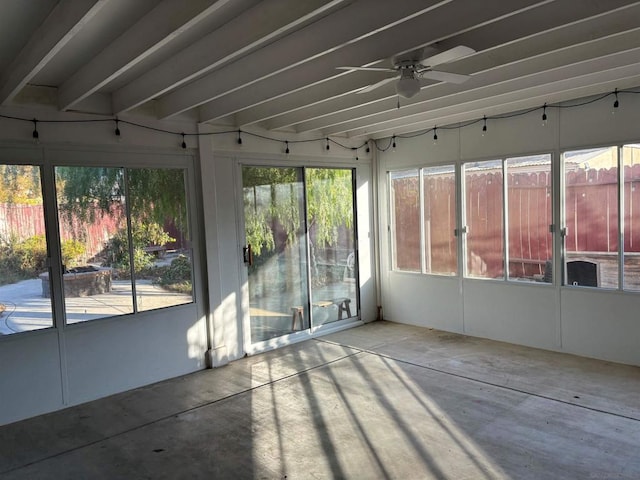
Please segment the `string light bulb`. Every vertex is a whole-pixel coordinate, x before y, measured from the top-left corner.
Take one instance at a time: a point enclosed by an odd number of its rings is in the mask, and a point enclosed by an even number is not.
[[[185,139],[185,133],[181,133],[182,137],[182,141],[181,146],[183,149],[186,149],[187,147]]]
[[[543,107],[542,121],[542,125],[545,126],[546,126],[547,122],[547,114],[546,112],[547,106],[546,102]]]
[[[487,119],[486,115],[484,116],[483,117],[483,123],[482,132],[482,136],[486,136],[485,135],[487,131]]]
[[[286,146],[285,153],[288,154],[290,153],[289,144],[289,142],[287,141],[285,141]]]
[[[434,144],[437,144],[438,139],[437,130],[437,126],[434,126],[433,132],[434,130],[433,140]]]
[[[394,152],[396,148],[396,139],[395,134],[392,138],[392,148]]]
[[[241,131],[239,128],[238,133],[237,144],[240,145],[242,145],[243,141],[242,143],[241,132]]]
[[[120,140],[121,134],[121,132],[119,128],[119,121],[116,117],[115,122],[115,128],[114,133],[117,138],[118,136],[118,140]]]
[[[618,91],[617,87],[614,92],[615,98],[615,100],[613,104],[613,109],[612,113],[615,113],[615,109],[618,109],[620,104],[619,105]]]
[[[327,136],[326,141],[326,150],[329,151],[330,149],[329,139]]]
[[[33,118],[35,119],[32,120],[34,125],[34,129],[32,133],[32,137],[34,141],[34,143],[38,144],[39,142],[39,133],[37,129],[37,119]]]

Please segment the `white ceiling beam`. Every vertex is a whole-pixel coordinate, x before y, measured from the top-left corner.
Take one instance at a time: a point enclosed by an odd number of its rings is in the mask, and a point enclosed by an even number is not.
[[[336,75],[336,67],[343,65],[358,65],[367,64],[422,45],[430,44],[462,31],[499,20],[505,16],[511,15],[540,3],[532,0],[513,0],[506,2],[499,0],[487,0],[480,2],[469,0],[459,0],[452,4],[447,4],[423,16],[416,17],[394,28],[387,29],[370,38],[365,42],[356,42],[317,59],[313,62],[299,66],[285,75],[264,79],[251,88],[213,100],[200,108],[200,120],[206,122],[234,113],[246,108],[326,80]]]
[[[309,22],[314,18],[340,6],[345,0],[264,0],[170,58],[113,93],[113,108],[115,113],[121,113],[159,96],[260,47]],[[270,17],[272,21],[263,21]]]
[[[264,102],[260,104],[241,111],[236,114],[234,120],[237,126],[245,126],[261,122],[282,114],[296,111],[328,100],[341,98],[365,86],[371,76],[370,72],[360,71],[355,71],[351,73],[346,73],[317,84],[312,88],[299,90],[282,97]]]
[[[109,0],[61,0],[30,38],[28,42],[16,57],[0,79],[0,103],[6,106],[25,86],[83,27]]]
[[[447,39],[447,44],[463,44],[473,46],[482,52],[446,66],[445,70],[457,73],[476,73],[505,64],[544,53],[637,27],[640,14],[640,2],[617,2],[625,5],[617,10],[604,12],[611,4],[595,3],[584,4],[581,0],[564,1],[545,5],[533,11],[526,12],[527,21],[523,22],[519,15]],[[391,97],[396,98],[394,84],[367,94],[353,95],[339,99],[337,90],[330,91],[320,86],[298,92],[297,97],[300,101],[318,94],[313,92],[321,90],[327,100],[305,108],[299,104],[277,116],[272,112],[279,112],[277,101],[271,101],[272,118],[262,126],[268,129],[280,129],[294,126],[296,130],[305,128],[296,125],[343,112],[345,116],[350,116],[349,110]],[[368,78],[373,81],[384,76],[372,74]],[[238,116],[248,121],[248,115],[239,111]],[[414,99],[407,101],[403,99],[402,104],[411,103]],[[290,98],[286,96],[281,101]]]
[[[231,0],[164,0],[123,34],[109,45],[59,87],[59,108],[65,110],[70,108],[169,43],[192,26],[213,14]]]
[[[373,35],[398,23],[447,3],[452,0],[405,0],[395,3],[391,9],[387,0],[358,0],[348,5],[337,12],[326,16],[315,22],[230,64],[199,79],[159,99],[158,104],[160,117],[167,117],[255,83],[260,80],[297,66],[356,41]]]
[[[417,130],[416,125],[422,125],[426,122],[432,122],[430,126],[450,124],[450,115],[462,115],[465,121],[477,118],[476,114],[471,112],[481,107],[489,107],[526,100],[531,97],[566,91],[602,83],[636,76],[640,74],[640,47],[628,51],[583,62],[579,64],[555,69],[479,89],[464,96],[457,96],[455,104],[439,99],[424,103],[420,111],[415,110],[410,114],[401,117],[358,126],[322,130],[322,135],[333,135],[339,133],[349,137],[370,136],[385,136],[387,132],[401,129],[406,132]]]
[[[562,67],[570,68],[571,64],[583,65],[590,60],[619,53],[623,45],[637,45],[636,39],[640,37],[640,26],[633,30],[546,53],[487,69],[474,75],[464,86],[440,83],[424,88],[416,97],[401,100],[402,109],[395,109],[397,98],[392,92],[393,86],[382,88],[385,99],[352,109],[321,117],[296,125],[296,131],[301,132],[319,129],[337,132],[344,128],[350,129],[349,125],[388,120],[409,114],[414,111],[423,111],[427,103],[433,100],[444,99],[449,103],[455,97],[456,102],[467,95],[477,95],[480,89],[487,87],[502,88],[506,82],[526,77],[530,79],[532,75]],[[519,50],[520,45],[516,43],[503,48],[513,50]],[[491,52],[486,52],[483,56],[488,57]]]

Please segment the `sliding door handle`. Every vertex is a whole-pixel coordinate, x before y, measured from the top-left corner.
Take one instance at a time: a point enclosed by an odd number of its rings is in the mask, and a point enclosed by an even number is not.
[[[252,245],[248,244],[244,246],[243,247],[243,260],[246,266],[251,266],[253,263],[253,258],[252,253],[251,246]]]

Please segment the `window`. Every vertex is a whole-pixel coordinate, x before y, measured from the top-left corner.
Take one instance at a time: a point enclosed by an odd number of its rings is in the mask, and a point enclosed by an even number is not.
[[[4,335],[52,327],[51,282],[46,262],[48,256],[40,168],[32,165],[0,165],[0,335]]]
[[[137,310],[142,311],[188,303],[193,301],[192,282],[192,260],[185,188],[185,175],[182,169],[127,169],[132,230],[135,285]]]
[[[184,173],[183,169],[133,169],[94,167],[55,167],[55,175],[63,267],[63,286],[67,324],[188,303],[192,301],[191,253],[188,228]]]
[[[565,283],[569,285],[611,288],[618,288],[619,283],[618,208],[619,201],[618,184],[618,147],[607,147],[595,149],[564,152],[563,159],[565,184],[564,189],[564,249],[566,274]]]
[[[457,241],[455,236],[456,222],[456,185],[455,165],[445,165],[414,170],[390,172],[392,251],[393,269],[400,271],[419,272],[442,275],[456,275],[458,269],[457,260]]]
[[[640,144],[628,144],[620,147],[614,146],[564,152],[563,160],[565,182],[564,201],[564,214],[565,284],[569,285],[640,291],[640,197],[637,192],[637,186],[640,179]]]
[[[507,175],[507,196],[508,216],[507,220],[508,242],[508,279],[552,281],[552,262],[553,242],[549,226],[553,224],[552,217],[551,173],[551,154],[512,158],[508,158],[505,163]]]
[[[467,277],[502,279],[515,280],[552,282],[552,266],[553,242],[549,227],[552,223],[551,154],[536,155],[470,163],[464,164],[466,243],[466,273]],[[506,186],[502,181],[506,174]]]
[[[640,144],[623,145],[622,156],[624,183],[623,198],[624,220],[624,240],[623,249],[624,255],[623,268],[624,275],[623,280],[624,290],[640,291]]]
[[[422,169],[423,183],[423,213],[425,268],[425,273],[448,275],[457,275],[457,240],[454,234],[456,227],[456,196],[455,169],[453,165],[438,167],[431,167]]]
[[[393,270],[421,272],[421,253],[420,191],[419,170],[410,170],[408,171],[391,172],[389,176],[390,182],[392,247],[392,260]]]
[[[485,278],[504,278],[503,180],[502,165],[502,160],[494,160],[464,164],[465,219],[466,227],[466,273],[468,277]]]

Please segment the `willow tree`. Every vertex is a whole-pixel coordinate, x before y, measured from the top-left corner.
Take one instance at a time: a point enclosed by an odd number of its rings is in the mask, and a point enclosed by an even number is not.
[[[188,238],[188,229],[184,174],[183,169],[90,167],[56,167],[56,184],[59,208],[68,228],[74,238],[83,238],[84,225],[91,223],[104,216],[110,216],[116,219],[119,231],[110,238],[108,248],[113,256],[127,258],[126,210],[130,212],[134,253],[146,258],[141,249],[149,245],[163,245],[174,240],[164,230],[164,226],[168,220],[175,225],[178,230]]]
[[[94,221],[96,214],[112,214],[115,205],[124,206],[124,201],[128,202],[131,214],[142,221],[162,223],[168,218],[177,219],[183,229],[187,227],[186,215],[184,174],[182,169],[135,168],[131,169],[100,167],[56,167],[56,180],[60,207],[65,213],[74,215],[84,221]]]
[[[294,168],[260,168],[246,167],[243,171],[245,230],[247,240],[256,255],[275,250],[274,232],[279,228],[285,232],[288,246],[292,244],[301,230],[301,197],[299,189],[303,184],[301,176],[302,170]],[[337,245],[341,228],[351,229],[353,220],[352,171],[347,169],[309,168],[305,170],[305,185],[307,225],[313,236],[312,248]]]

